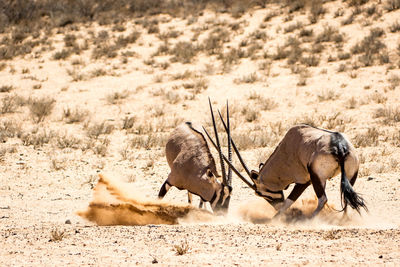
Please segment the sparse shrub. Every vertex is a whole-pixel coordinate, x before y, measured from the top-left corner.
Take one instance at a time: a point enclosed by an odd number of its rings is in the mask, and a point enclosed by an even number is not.
[[[116,104],[122,101],[122,100],[127,98],[130,94],[131,93],[127,90],[125,90],[121,92],[115,92],[111,93],[106,96],[106,99],[109,104]]]
[[[58,135],[55,139],[57,147],[61,149],[68,148],[72,148],[77,149],[81,143],[81,140],[73,136],[69,135],[65,133],[66,134]]]
[[[131,117],[126,116],[123,121],[122,128],[122,129],[127,130],[132,128],[137,119],[135,116],[131,116]]]
[[[2,85],[0,88],[0,93],[9,92],[14,89],[14,87],[10,85]]]
[[[38,123],[43,121],[48,115],[50,115],[55,105],[55,99],[48,97],[44,97],[35,99],[29,101],[29,108],[34,121]]]
[[[46,129],[40,130],[37,127],[30,132],[23,133],[20,138],[24,146],[28,146],[33,145],[35,149],[49,143],[52,139],[54,137],[54,133],[51,131],[46,131]]]
[[[76,36],[73,34],[66,34],[64,37],[64,42],[66,47],[74,47],[76,44]]]
[[[242,114],[244,115],[245,119],[247,122],[251,122],[255,121],[258,117],[259,116],[259,112],[258,110],[251,107],[246,107],[242,109]]]
[[[267,37],[267,35],[265,31],[262,31],[258,29],[256,30],[249,35],[249,37],[255,40],[259,40],[266,41]],[[297,27],[301,27],[302,25],[299,21],[298,23],[300,26]]]
[[[350,53],[346,52],[339,52],[337,58],[340,60],[346,60],[350,58]]]
[[[64,119],[66,122],[67,123],[76,123],[84,121],[84,119],[88,116],[89,112],[86,110],[79,109],[77,106],[74,110],[68,107],[64,109],[63,114]]]
[[[244,75],[240,78],[239,79],[235,79],[234,82],[238,84],[243,83],[253,83],[259,80],[260,79],[257,74],[258,73],[254,72],[247,75]]]
[[[72,51],[68,49],[63,49],[60,51],[58,51],[53,54],[53,59],[56,60],[60,60],[60,59],[64,60],[68,58],[72,53]]]
[[[371,127],[370,129],[369,127],[366,133],[358,134],[353,138],[353,142],[356,147],[360,147],[377,146],[379,143],[379,139],[380,133],[375,127]]]
[[[400,76],[395,74],[391,74],[391,75],[388,80],[390,84],[390,88],[393,90],[394,89],[400,85]]]
[[[305,56],[301,57],[300,62],[305,65],[309,67],[313,67],[318,66],[320,60],[321,59],[313,54],[312,54],[308,56]]]
[[[278,15],[276,12],[268,12],[264,18],[263,21],[266,22],[270,21],[272,18]]]
[[[107,138],[98,138],[90,143],[90,149],[97,155],[104,157],[106,156],[108,151],[108,147],[110,143],[110,140]]]
[[[352,96],[347,102],[346,107],[350,109],[355,109],[357,107],[358,103],[358,102],[354,96]]]
[[[4,142],[7,141],[8,138],[19,137],[21,134],[21,124],[13,120],[4,120],[0,121],[0,142]]]
[[[390,12],[395,10],[400,9],[400,0],[387,0],[385,4],[385,9]]]
[[[285,28],[284,29],[284,33],[289,33],[294,31],[303,27],[303,24],[299,21],[296,22],[289,25]]]
[[[66,169],[68,163],[65,157],[59,156],[51,156],[51,168],[56,171],[62,170]]]
[[[299,33],[299,37],[312,37],[313,35],[313,29],[309,28],[311,29],[301,29],[301,31]]]
[[[365,66],[369,66],[373,65],[375,61],[379,59],[379,55],[383,52],[385,52],[386,46],[379,38],[383,36],[384,32],[381,28],[375,28],[370,30],[370,34],[364,38],[361,42],[355,45],[351,49],[351,53],[356,54],[363,54],[359,57],[359,61]]]
[[[204,51],[210,55],[214,55],[220,53],[224,43],[229,41],[230,39],[230,32],[225,29],[221,27],[218,27],[209,33],[208,37],[204,40],[202,44],[202,48]]]
[[[17,100],[15,95],[7,95],[1,99],[0,108],[0,114],[12,113],[15,112],[15,111],[17,107]]]
[[[106,123],[104,120],[103,122],[99,123],[95,123],[87,127],[87,135],[91,138],[97,139],[100,135],[110,134],[114,129],[114,125]]]
[[[386,124],[392,124],[400,122],[400,107],[385,106],[385,107],[377,109],[374,114],[374,118],[383,118],[383,122]]]
[[[322,101],[335,100],[337,99],[339,95],[332,89],[328,90],[324,90],[317,95],[319,101],[322,102]]]
[[[279,60],[287,58],[289,54],[289,51],[287,50],[285,46],[277,46],[276,51],[277,52],[273,55],[273,59],[275,60]]]
[[[131,33],[126,36],[122,35],[119,36],[116,41],[116,49],[120,49],[125,47],[129,44],[135,43],[140,37],[141,36],[141,32],[134,30]]]
[[[330,42],[334,42],[339,43],[343,42],[344,36],[343,38],[343,34],[339,33],[339,31],[338,29],[333,27],[334,26],[327,25],[329,26],[324,26],[324,30],[316,37],[315,43]]]
[[[179,103],[179,102],[181,99],[180,95],[178,95],[180,94],[172,91],[168,91],[165,95],[165,97],[169,104],[175,104]]]
[[[319,0],[312,0],[311,3],[309,19],[310,23],[314,24],[315,23],[318,21],[319,17],[323,15],[326,11],[324,7],[323,9],[323,1]]]
[[[194,77],[195,75],[192,71],[188,70],[183,71],[185,72],[173,74],[172,77],[175,80],[188,79]]]
[[[141,135],[135,136],[134,137],[130,139],[129,144],[131,148],[140,148],[149,149],[153,147],[160,147],[165,146],[167,139],[167,137],[161,135],[157,135],[153,133],[149,133],[149,134],[145,136]]]
[[[98,77],[107,75],[106,69],[105,71],[103,68],[97,68],[91,71],[91,75],[89,76],[94,77]]]
[[[376,92],[372,93],[369,97],[370,101],[373,101],[379,104],[382,104],[386,102],[387,101],[387,97],[383,94],[378,92]]]
[[[173,56],[172,61],[184,63],[183,64],[191,63],[191,62],[196,55],[197,53],[197,49],[189,42],[184,42],[182,41],[177,43],[171,51],[171,53]]]
[[[75,69],[67,69],[67,73],[70,77],[71,76],[73,82],[75,82],[82,81],[87,79],[87,76],[78,70],[79,69],[73,68]]]
[[[400,31],[400,25],[399,21],[394,22],[392,25],[389,26],[389,31],[393,33],[395,33],[399,31]]]

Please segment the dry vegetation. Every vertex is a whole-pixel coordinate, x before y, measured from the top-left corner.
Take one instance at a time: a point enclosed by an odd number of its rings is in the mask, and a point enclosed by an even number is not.
[[[136,183],[153,198],[169,171],[163,151],[168,135],[180,122],[193,120],[211,128],[208,116],[207,96],[222,110],[229,98],[233,138],[249,160],[249,166],[256,166],[271,153],[288,128],[299,122],[345,132],[360,153],[360,191],[365,192],[377,188],[386,194],[377,196],[365,195],[373,203],[390,202],[391,209],[398,199],[400,144],[400,0],[371,1],[365,0],[328,1],[316,0],[254,1],[179,0],[105,1],[86,0],[76,1],[15,0],[0,2],[0,164],[1,170],[0,203],[36,203],[55,217],[50,219],[44,212],[38,220],[59,224],[59,206],[49,207],[38,200],[39,196],[47,196],[46,187],[51,201],[61,199],[66,207],[75,201],[87,202],[90,188],[95,184],[96,174],[102,170],[117,173],[128,181]],[[197,243],[185,241],[171,248],[178,255],[194,256]],[[50,241],[63,241],[64,232],[46,224],[43,237],[51,233]],[[23,229],[34,217],[26,210],[28,216],[13,221]],[[330,241],[342,238],[338,231],[327,231],[321,238]],[[285,244],[278,243],[270,247],[284,252]],[[234,202],[249,195],[245,190]],[[72,210],[64,210],[63,216],[70,216]],[[174,199],[183,200],[184,196],[177,193]],[[5,219],[7,227],[13,224]]]

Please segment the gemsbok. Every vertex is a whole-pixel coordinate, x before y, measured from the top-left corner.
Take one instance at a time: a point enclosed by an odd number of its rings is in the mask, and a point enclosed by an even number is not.
[[[342,207],[342,211],[346,211],[348,205],[360,212],[361,207],[367,210],[364,200],[352,189],[357,177],[359,166],[359,160],[352,144],[340,133],[318,128],[304,124],[291,127],[266,162],[259,165],[259,171],[249,170],[242,158],[221,114],[219,113],[221,119],[235,152],[244,169],[253,183],[246,179],[223,154],[222,157],[242,181],[255,191],[256,195],[262,197],[277,210],[276,216],[282,214],[294,203],[311,183],[318,198],[318,204],[312,215],[314,218],[321,210],[328,200],[325,191],[326,181],[341,172],[341,181],[340,186]],[[289,185],[295,183],[292,191],[285,201],[283,192]],[[209,134],[205,131],[212,144],[216,146]]]
[[[158,195],[159,198],[163,198],[169,189],[174,186],[180,190],[188,190],[188,202],[191,203],[191,194],[195,194],[201,198],[200,207],[202,206],[202,202],[209,202],[214,212],[226,212],[229,207],[229,204],[232,188],[230,184],[232,174],[229,167],[228,174],[225,173],[225,168],[222,158],[220,158],[223,179],[222,183],[218,181],[217,177],[221,177],[217,172],[215,161],[211,153],[205,138],[201,131],[194,128],[191,122],[187,122],[181,124],[173,131],[166,144],[166,156],[171,171],[168,177],[162,185]],[[214,124],[214,127],[217,143],[216,147],[220,156],[222,155],[221,149],[216,129]],[[229,120],[227,130],[229,126]]]

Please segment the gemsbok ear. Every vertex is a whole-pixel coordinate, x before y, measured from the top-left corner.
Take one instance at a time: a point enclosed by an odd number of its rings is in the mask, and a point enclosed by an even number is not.
[[[252,170],[250,174],[250,177],[253,182],[256,183],[258,179],[259,175],[259,173],[257,171],[253,170]]]
[[[207,176],[211,178],[212,176],[213,178],[213,175],[210,169],[207,169]]]

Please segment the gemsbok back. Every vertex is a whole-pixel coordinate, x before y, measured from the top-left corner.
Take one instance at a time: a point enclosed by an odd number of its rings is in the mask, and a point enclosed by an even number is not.
[[[288,131],[274,151],[265,163],[261,163],[259,167],[259,172],[254,170],[250,171],[243,160],[220,113],[218,113],[238,158],[252,182],[243,177],[225,156],[222,157],[232,169],[247,185],[253,189],[258,196],[262,197],[273,206],[278,211],[275,216],[282,214],[292,205],[311,183],[318,198],[318,204],[312,215],[313,217],[318,214],[327,202],[327,197],[325,191],[326,181],[341,172],[341,181],[340,186],[342,206],[344,212],[348,205],[360,212],[361,207],[367,210],[364,200],[353,189],[357,176],[359,168],[359,160],[352,144],[340,133],[314,127],[304,124],[292,127]],[[283,190],[287,189],[289,185],[294,183],[295,185],[286,200],[284,198]],[[211,137],[206,132],[211,142],[215,145]]]
[[[166,156],[171,171],[168,177],[162,185],[158,195],[159,198],[163,198],[169,189],[173,186],[181,190],[188,190],[188,202],[191,203],[191,194],[195,194],[201,198],[200,207],[202,206],[202,202],[209,202],[214,212],[226,212],[229,207],[229,204],[232,188],[229,183],[231,179],[231,171],[228,171],[228,178],[225,170],[223,161],[220,157],[221,165],[221,170],[223,177],[222,183],[216,178],[220,176],[217,171],[214,159],[207,144],[206,140],[201,131],[194,128],[191,122],[187,122],[181,124],[173,131],[166,144]],[[217,133],[215,131],[218,144],[217,150],[221,156],[222,154]]]

